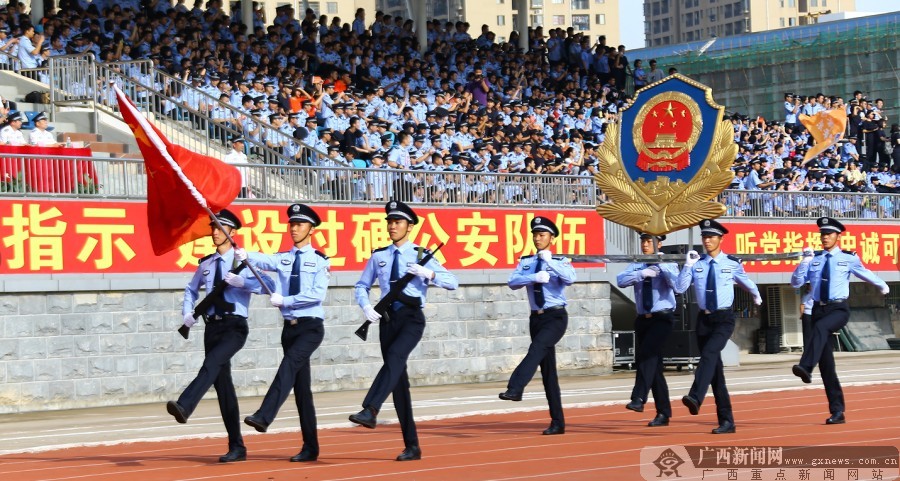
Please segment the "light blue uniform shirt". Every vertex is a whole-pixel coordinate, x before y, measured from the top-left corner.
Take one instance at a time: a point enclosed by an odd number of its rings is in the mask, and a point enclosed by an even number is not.
[[[884,290],[888,286],[885,282],[869,270],[863,266],[859,258],[853,253],[848,253],[841,250],[836,246],[830,251],[823,251],[814,257],[811,262],[798,264],[791,278],[791,287],[798,288],[809,282],[814,301],[818,302],[845,299],[849,296],[849,282],[851,274]],[[830,294],[828,299],[820,299],[820,283],[824,265],[826,252],[832,255],[829,261],[831,276],[829,284]]]
[[[197,270],[185,289],[182,311],[183,316],[193,312],[195,304],[199,297],[199,289],[202,285],[207,293],[211,292],[214,286],[216,267],[217,262],[222,259],[221,271],[222,279],[233,268],[234,252],[232,248],[222,256],[217,252],[201,259]],[[239,288],[228,285],[223,292],[223,297],[226,302],[234,303],[234,312],[226,313],[247,317],[251,293],[262,293],[261,285],[249,269],[245,268],[238,275],[245,279],[244,287]],[[214,315],[214,305],[205,314]],[[264,280],[272,281],[266,277],[262,276]]]
[[[372,304],[369,298],[369,291],[377,279],[381,292],[379,299],[387,295],[390,290],[390,279],[394,256],[394,251],[399,250],[399,277],[403,276],[410,265],[418,263],[419,246],[411,242],[406,242],[399,247],[392,245],[374,250],[364,269],[360,278],[355,287],[357,303],[361,307]],[[403,293],[409,296],[418,297],[421,301],[421,305],[424,306],[428,287],[431,284],[450,290],[455,290],[458,286],[458,279],[443,267],[436,259],[432,258],[423,266],[435,272],[434,280],[426,280],[418,276],[414,277],[404,289]]]
[[[300,249],[294,247],[289,251],[269,255],[260,253],[248,253],[248,259],[254,266],[277,274],[277,284],[273,292],[277,292],[283,296],[283,306],[279,308],[283,318],[289,320],[305,317],[316,317],[321,319],[325,317],[322,305],[325,298],[330,277],[330,262],[327,256],[314,249],[309,244]],[[300,292],[294,296],[289,294],[290,283],[297,251],[300,253]]]
[[[678,269],[675,263],[664,263],[655,265],[660,269],[659,275],[650,279],[653,293],[653,304],[651,312],[674,309],[676,305],[675,296],[675,288],[678,275]],[[651,265],[643,263],[632,263],[622,272],[617,275],[617,285],[621,288],[634,286],[635,294],[635,302],[638,314],[647,314],[643,306],[643,301],[644,278],[641,271]]]
[[[542,262],[541,270],[548,272],[550,276],[549,282],[543,284],[544,306],[538,306],[534,299],[535,272],[534,268],[538,258],[534,255],[522,256],[514,272],[509,277],[508,286],[514,290],[526,287],[531,310],[545,309],[557,306],[567,306],[567,301],[563,291],[565,287],[574,283],[576,279],[576,274],[569,259],[565,257],[552,257],[549,262]]]
[[[692,267],[684,266],[678,276],[676,284],[676,293],[682,293],[686,291],[692,282],[698,305],[701,310],[706,310],[706,289],[707,277],[709,273],[711,260],[715,260],[716,289],[718,310],[730,309],[733,305],[734,299],[734,291],[733,286],[736,282],[743,289],[755,297],[759,295],[759,291],[755,283],[749,279],[744,270],[740,261],[720,251],[719,255],[713,259],[707,255],[703,255]]]

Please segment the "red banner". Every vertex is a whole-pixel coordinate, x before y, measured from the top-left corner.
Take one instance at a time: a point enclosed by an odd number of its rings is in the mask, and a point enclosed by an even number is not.
[[[196,267],[198,259],[214,251],[209,236],[183,245],[176,250],[158,257],[153,254],[148,233],[146,202],[129,202],[38,200],[0,200],[0,274],[61,273],[189,272]],[[554,220],[561,232],[552,249],[555,253],[576,254],[604,254],[603,220],[592,210],[554,210],[431,208],[415,207],[421,221],[413,231],[412,238],[418,245],[433,246],[443,241],[447,244],[436,256],[448,269],[512,269],[521,255],[535,253],[528,224],[535,215],[542,215]],[[334,271],[361,271],[373,249],[390,244],[381,204],[370,207],[331,206],[315,208],[323,222],[313,233],[313,245],[330,257]],[[285,206],[253,205],[230,206],[245,226],[237,232],[236,241],[247,250],[271,253],[291,248]]]
[[[797,222],[761,223],[742,223],[722,222],[729,230],[729,234],[723,237],[723,251],[727,253],[747,254],[799,252],[807,245],[817,250],[822,248],[819,231],[814,220],[803,223]],[[900,253],[900,229],[897,224],[844,223],[848,230],[841,235],[840,245],[842,249],[856,252],[864,266],[874,271],[895,271],[900,269]],[[798,260],[786,261],[744,262],[747,272],[772,273],[792,273]]]
[[[70,159],[5,157],[4,154],[44,156],[91,157],[93,152],[88,148],[17,146],[2,145],[0,149],[0,182],[4,183],[2,192],[32,192],[92,194],[97,192],[97,178],[92,161]]]

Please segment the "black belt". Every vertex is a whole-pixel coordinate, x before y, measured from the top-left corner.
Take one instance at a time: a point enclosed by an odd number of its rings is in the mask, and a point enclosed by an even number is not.
[[[215,315],[203,316],[206,323],[222,321],[229,318],[235,318],[243,320],[247,317],[234,314],[225,314],[223,315]]]
[[[845,303],[847,300],[847,298],[842,298],[840,299],[834,299],[827,301],[815,301],[815,304],[822,306],[826,305],[835,304]]]
[[[558,306],[553,306],[541,309],[536,310],[532,310],[531,313],[533,315],[540,315],[545,313],[545,312],[558,310],[565,309],[565,305],[556,305]]]
[[[723,308],[717,309],[713,311],[706,310],[702,311],[706,314],[711,314],[715,312],[720,312],[731,311],[732,309],[732,307],[726,307],[728,308]]]
[[[643,314],[644,318],[652,318],[653,316],[658,314],[663,315],[670,314],[674,312],[674,309],[662,309],[664,310],[655,311],[651,313],[647,313]]]
[[[294,326],[302,322],[308,321],[312,321],[317,320],[322,321],[322,319],[320,318],[308,316],[303,316],[305,317],[301,317],[293,319],[284,319],[285,326]]]

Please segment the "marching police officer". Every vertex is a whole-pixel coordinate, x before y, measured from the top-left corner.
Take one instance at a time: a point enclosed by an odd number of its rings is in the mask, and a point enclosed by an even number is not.
[[[696,329],[700,358],[695,374],[695,379],[688,394],[681,399],[692,415],[697,415],[708,389],[711,385],[717,408],[718,427],[712,430],[713,434],[735,433],[735,427],[729,393],[726,386],[722,362],[720,354],[734,331],[735,323],[732,307],[734,299],[734,283],[754,296],[754,303],[761,306],[762,300],[756,284],[747,277],[739,259],[722,252],[720,243],[728,230],[715,220],[707,219],[700,222],[701,235],[706,254],[702,257],[695,251],[688,252],[685,264],[677,277],[676,293],[684,293],[692,283],[699,310]]]
[[[888,284],[862,265],[855,253],[840,250],[840,236],[846,229],[839,221],[828,217],[817,219],[823,250],[815,254],[810,247],[804,249],[802,259],[791,277],[791,287],[798,288],[809,282],[813,299],[810,336],[804,339],[804,349],[799,364],[793,366],[792,372],[805,383],[811,383],[811,371],[818,364],[829,404],[830,417],[826,419],[825,424],[845,424],[843,392],[836,371],[831,341],[831,335],[846,325],[849,319],[849,309],[847,299],[849,295],[849,280],[851,274],[879,288],[884,296],[889,293]]]
[[[500,400],[521,401],[524,389],[540,366],[544,388],[548,402],[551,419],[551,425],[543,431],[544,435],[565,434],[565,423],[556,366],[555,345],[561,340],[567,328],[568,316],[566,309],[567,302],[563,289],[576,281],[576,273],[569,260],[562,256],[553,257],[549,249],[554,240],[560,234],[557,226],[547,217],[535,217],[530,223],[536,254],[523,256],[508,281],[508,286],[514,290],[526,287],[531,311],[529,322],[529,330],[532,342],[526,355],[511,375],[506,391],[499,394]]]
[[[391,245],[374,250],[355,286],[357,302],[370,322],[382,321],[379,325],[379,337],[384,364],[379,371],[362,404],[363,409],[359,413],[349,416],[350,421],[372,429],[376,427],[378,414],[387,396],[391,393],[403,435],[405,449],[395,460],[405,461],[422,459],[412,409],[406,363],[409,355],[421,339],[425,326],[423,308],[428,287],[432,284],[450,290],[458,288],[458,279],[433,258],[424,266],[418,264],[418,259],[428,254],[428,250],[409,241],[409,236],[419,218],[406,203],[391,200],[385,206],[388,235],[392,241]],[[387,295],[393,282],[408,273],[416,276],[403,290],[398,301],[390,307],[389,319],[382,319],[383,315],[375,310],[369,298],[369,291],[377,279],[383,297]]]
[[[272,305],[280,309],[284,322],[281,341],[284,352],[284,357],[259,409],[252,415],[245,418],[244,422],[260,432],[266,432],[293,388],[296,403],[299,413],[303,444],[300,452],[291,458],[291,462],[308,462],[317,460],[320,452],[318,443],[316,414],[311,387],[310,358],[322,342],[324,335],[324,311],[322,304],[325,298],[330,277],[330,263],[328,257],[311,246],[311,236],[314,230],[322,221],[313,209],[303,204],[292,204],[287,210],[290,227],[290,236],[294,246],[288,251],[269,255],[258,253],[249,253],[249,260],[257,268],[278,273],[276,288],[270,299]]]
[[[667,383],[665,379],[662,352],[666,341],[673,329],[673,312],[676,305],[674,289],[679,272],[676,263],[649,264],[645,263],[633,263],[617,276],[617,283],[620,288],[634,286],[637,314],[635,325],[636,359],[636,377],[630,403],[626,405],[627,409],[642,413],[648,396],[652,388],[657,413],[655,418],[648,423],[649,427],[667,426],[672,415]],[[646,233],[641,233],[640,237],[642,254],[656,254],[666,236],[655,237]]]
[[[167,403],[167,411],[180,423],[186,423],[203,396],[211,386],[215,387],[223,420],[228,434],[229,452],[219,458],[220,463],[246,460],[246,450],[240,430],[239,405],[231,375],[231,358],[243,347],[248,335],[247,316],[251,293],[261,293],[262,286],[253,274],[244,269],[238,275],[230,272],[237,260],[231,243],[225,233],[234,234],[242,225],[235,214],[224,209],[215,216],[223,228],[213,223],[211,236],[216,248],[216,252],[201,259],[197,270],[185,289],[182,311],[185,325],[190,328],[195,322],[192,313],[201,283],[208,294],[220,281],[228,284],[223,293],[224,301],[233,305],[233,310],[227,311],[221,306],[213,306],[203,315],[206,325],[204,336],[205,359],[197,377],[191,382],[178,399]]]

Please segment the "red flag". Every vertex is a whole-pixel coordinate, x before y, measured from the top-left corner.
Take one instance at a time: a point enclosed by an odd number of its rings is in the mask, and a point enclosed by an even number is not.
[[[148,226],[152,247],[156,255],[162,255],[186,243],[209,234],[209,215],[207,209],[215,213],[231,204],[241,190],[241,176],[238,169],[217,159],[196,153],[171,143],[134,106],[129,98],[116,86],[119,108],[125,121],[133,132],[144,159],[148,185]]]

